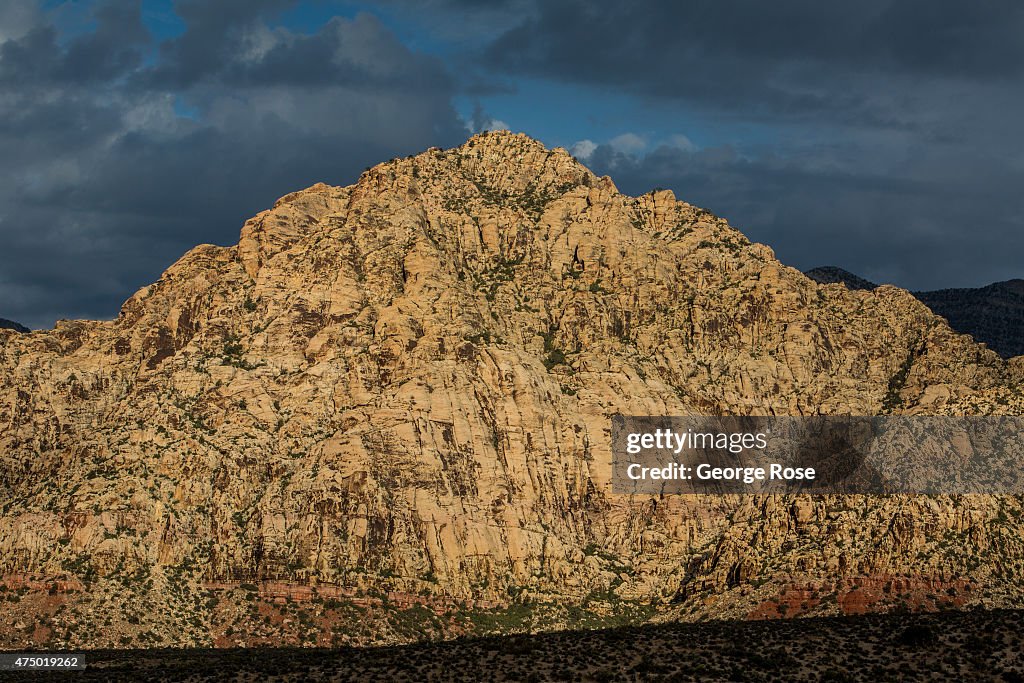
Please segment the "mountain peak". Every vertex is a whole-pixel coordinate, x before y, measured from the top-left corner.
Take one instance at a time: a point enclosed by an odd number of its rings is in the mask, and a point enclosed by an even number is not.
[[[410,196],[429,210],[441,208],[462,215],[503,209],[536,212],[551,201],[579,187],[593,188],[619,194],[610,177],[599,178],[562,147],[548,148],[541,142],[525,134],[494,130],[474,135],[461,145],[450,149],[432,148],[412,156],[391,159],[366,170],[351,189],[355,197],[375,197],[382,202],[386,196],[392,202],[404,203]],[[282,199],[286,201],[308,192],[323,192],[322,186],[315,186]]]
[[[478,133],[451,151],[456,170],[465,170],[486,182],[523,187],[532,185],[539,188],[550,185],[581,184],[589,185],[598,178],[563,147],[548,148],[542,142],[523,133],[514,133],[502,130]]]
[[[518,133],[507,130],[494,130],[492,131],[483,131],[472,135],[463,143],[453,149],[467,151],[479,149],[496,153],[501,156],[507,156],[511,154],[519,156],[525,153],[535,153],[547,155],[556,155],[572,159],[572,155],[565,148],[558,146],[549,148],[541,141],[525,133]]]
[[[525,133],[518,133],[503,129],[501,130],[488,130],[479,132],[472,135],[460,147],[474,147],[478,145],[501,146],[518,146],[525,145],[541,151],[551,151],[539,140]]]

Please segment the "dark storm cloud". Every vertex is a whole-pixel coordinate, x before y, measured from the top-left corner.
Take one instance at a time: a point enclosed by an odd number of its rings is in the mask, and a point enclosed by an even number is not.
[[[534,16],[499,36],[486,51],[490,61],[501,69],[576,82],[618,86],[643,94],[731,104],[745,102],[764,108],[803,112],[813,107],[848,106],[855,98],[822,96],[842,92],[836,77],[849,84],[863,83],[862,76],[962,77],[987,80],[1020,76],[1024,63],[1024,5],[1008,0],[984,0],[974,3],[922,0],[869,0],[853,3],[827,3],[811,1],[764,2],[760,0],[669,2],[638,5],[584,0],[554,0],[538,3]]]
[[[176,14],[185,22],[187,29],[182,35],[160,45],[161,61],[154,71],[154,76],[180,86],[192,84],[239,57],[236,53],[250,31],[257,28],[268,16],[284,11],[295,3],[290,0],[220,0],[214,3],[201,0],[182,0],[175,5]]]
[[[310,34],[300,34],[266,23],[293,2],[180,2],[176,7],[187,28],[182,35],[160,46],[141,26],[138,2],[113,1],[94,6],[94,30],[62,40],[46,14],[26,4],[33,21],[16,33],[0,34],[0,238],[0,310],[4,316],[34,326],[49,326],[56,317],[111,317],[134,290],[156,279],[162,270],[196,243],[235,243],[241,222],[287,192],[321,181],[348,184],[367,166],[387,158],[460,141],[466,133],[451,104],[453,87],[438,60],[408,50],[371,15],[334,19]]]
[[[190,28],[184,35],[161,46],[161,63],[147,75],[154,82],[186,87],[212,83],[245,86],[286,85],[290,86],[339,85],[356,88],[450,89],[449,76],[440,61],[415,56],[373,16],[363,13],[350,20],[334,17],[317,32],[309,35],[269,28],[262,22],[294,3],[275,0],[257,2],[181,3],[180,12]]]
[[[119,76],[140,65],[142,57],[140,48],[147,42],[148,37],[142,23],[138,3],[108,2],[97,7],[94,13],[96,27],[94,31],[74,39],[65,47],[60,47],[56,29],[49,25],[37,25],[22,37],[0,43],[0,81],[8,85],[34,86],[57,83],[100,83]]]
[[[656,133],[643,150],[626,153],[614,141],[580,142],[591,166],[610,175],[627,191],[642,192],[653,186],[671,186],[680,197],[711,208],[760,241],[771,244],[785,261],[803,268],[833,262],[871,278],[915,288],[980,285],[993,280],[1024,275],[1019,262],[1024,249],[1024,206],[1019,189],[1024,177],[1024,4],[1005,0],[965,3],[948,0],[869,0],[853,3],[740,0],[631,4],[574,0],[538,1],[524,19],[485,46],[486,60],[500,71],[635,94],[644,103],[681,112],[679,133],[693,135],[708,131],[733,143],[708,142],[706,150],[657,144]]]
[[[1024,274],[1018,261],[1024,250],[1024,39],[1024,4],[999,0],[866,0],[862,2],[687,1],[634,4],[600,0],[506,0],[486,4],[460,0],[389,0],[373,8],[445,59],[410,49],[372,14],[336,18],[310,30],[289,30],[278,21],[296,6],[296,0],[179,0],[173,5],[186,30],[160,41],[145,30],[138,0],[92,2],[88,25],[77,14],[72,34],[40,0],[2,0],[0,9],[0,316],[43,327],[58,317],[111,317],[124,299],[198,242],[234,243],[241,222],[285,193],[318,181],[348,183],[366,166],[394,156],[461,142],[467,131],[451,104],[457,94],[480,100],[471,127],[517,126],[516,111],[547,111],[547,102],[530,102],[531,79],[565,84],[567,102],[599,103],[598,91],[621,110],[623,102],[659,111],[678,128],[654,131],[594,124],[612,139],[580,140],[577,153],[632,194],[667,185],[684,199],[714,210],[800,268],[833,262],[873,279],[918,288],[973,285]],[[552,129],[571,130],[575,122],[551,108]],[[610,116],[596,103],[587,119],[602,122]]]

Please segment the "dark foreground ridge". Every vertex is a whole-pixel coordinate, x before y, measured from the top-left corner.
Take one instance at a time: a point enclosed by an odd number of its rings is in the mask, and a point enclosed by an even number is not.
[[[76,681],[212,681],[227,680],[330,681],[605,681],[617,680],[712,681],[921,681],[931,680],[1024,681],[1024,611],[999,610],[921,614],[898,614],[743,622],[705,622],[457,640],[439,643],[365,649],[151,650],[99,651],[88,653],[89,670],[72,674]],[[52,680],[69,674],[24,674],[15,680]]]

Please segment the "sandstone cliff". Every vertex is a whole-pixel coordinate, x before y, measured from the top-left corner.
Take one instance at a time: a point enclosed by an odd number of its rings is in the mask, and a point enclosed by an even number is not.
[[[21,599],[22,615],[2,628],[7,643],[121,644],[253,642],[252,627],[234,617],[239,585],[282,600],[314,593],[362,603],[500,608],[513,604],[651,604],[674,618],[788,613],[869,609],[906,598],[920,604],[1017,604],[1024,546],[1019,499],[625,497],[610,494],[610,414],[869,414],[897,412],[1021,414],[1023,369],[955,332],[909,293],[887,285],[868,292],[818,284],[776,260],[768,247],[751,243],[727,222],[662,191],[629,198],[570,157],[521,135],[498,132],[475,136],[462,146],[382,163],[345,188],[318,185],[287,196],[245,223],[237,246],[199,245],[128,301],[113,322],[63,321],[52,330],[23,335],[0,330],[0,569]],[[381,631],[368,640],[402,639]]]

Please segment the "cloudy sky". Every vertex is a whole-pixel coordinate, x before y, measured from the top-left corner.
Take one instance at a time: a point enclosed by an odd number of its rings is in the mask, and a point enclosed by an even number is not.
[[[113,318],[122,301],[196,243],[234,244],[243,220],[288,192],[320,181],[348,185],[367,165],[434,146],[454,146],[480,128],[507,127],[565,147],[631,194],[662,186],[727,218],[753,239],[770,244],[784,262],[802,268],[836,263],[872,280],[918,289],[979,285],[1024,274],[1024,5],[1016,0],[863,0],[859,2],[698,0],[634,3],[570,0],[392,0],[375,4],[322,0],[76,0],[0,0],[0,316],[43,328],[64,317]]]

